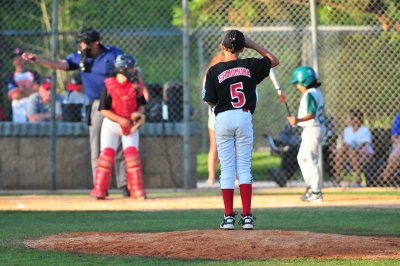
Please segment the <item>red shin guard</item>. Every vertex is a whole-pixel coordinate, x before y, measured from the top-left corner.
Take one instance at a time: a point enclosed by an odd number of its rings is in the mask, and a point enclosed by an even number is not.
[[[224,203],[225,211],[225,216],[231,215],[234,213],[233,210],[234,191],[234,189],[221,189],[223,199]]]
[[[243,212],[242,211],[242,216],[250,215],[251,213],[251,209],[252,191],[252,184],[241,184],[239,187],[241,196]]]
[[[143,188],[142,166],[138,150],[134,147],[129,147],[124,150],[124,155],[126,163],[127,183],[128,189],[130,190],[132,198],[140,199],[146,197],[146,193]]]
[[[116,153],[113,149],[109,148],[105,148],[101,153],[97,163],[95,178],[94,188],[90,195],[99,199],[105,199],[107,191],[109,186],[111,173],[112,173],[112,167],[115,159]]]

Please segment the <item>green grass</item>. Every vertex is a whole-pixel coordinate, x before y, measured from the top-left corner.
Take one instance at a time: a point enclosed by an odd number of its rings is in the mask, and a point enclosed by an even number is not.
[[[268,176],[267,169],[279,168],[280,163],[281,159],[277,156],[273,156],[269,155],[265,152],[257,151],[253,151],[252,162],[252,172],[254,180],[271,180],[271,176]],[[197,161],[198,167],[197,165],[198,178],[201,180],[206,180],[208,177],[208,166],[207,168],[208,162],[207,163],[208,153],[199,153],[197,157]],[[216,175],[219,176],[219,168]]]
[[[43,251],[38,251],[24,247],[21,243],[24,239],[39,237],[44,235],[65,232],[89,231],[104,232],[152,232],[201,229],[216,229],[222,212],[218,210],[196,210],[194,211],[170,211],[148,212],[111,211],[105,212],[32,212],[6,211],[0,212],[0,261],[2,265],[164,265],[265,265],[266,263],[276,265],[287,265],[291,264],[300,265],[397,265],[399,260],[376,260],[372,261],[360,260],[330,259],[290,259],[223,261],[201,260],[185,260],[105,255],[86,255],[71,253]],[[373,236],[400,236],[400,228],[398,224],[400,214],[399,209],[355,208],[324,207],[326,208],[295,208],[273,209],[259,209],[253,210],[257,217],[257,230],[289,230]]]

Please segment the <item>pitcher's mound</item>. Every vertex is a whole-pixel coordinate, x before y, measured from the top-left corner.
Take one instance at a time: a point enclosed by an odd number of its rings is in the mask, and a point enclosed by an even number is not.
[[[155,257],[187,259],[199,258],[206,259],[256,259],[279,258],[400,258],[400,237],[377,237],[355,236],[292,231],[264,230],[245,231],[241,230],[228,231],[218,230],[194,230],[192,231],[182,231],[155,233],[109,232],[81,232],[52,235],[33,240],[24,241],[27,246],[38,249],[97,254],[125,255]]]

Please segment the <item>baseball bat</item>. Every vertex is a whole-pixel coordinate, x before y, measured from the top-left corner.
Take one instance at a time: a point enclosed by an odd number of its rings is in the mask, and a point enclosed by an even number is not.
[[[269,75],[272,82],[278,94],[279,95],[282,102],[285,105],[288,115],[291,116],[291,113],[289,109],[288,105],[284,96],[282,92],[281,87],[277,79],[275,72],[275,70],[271,68],[270,71],[270,75]]]

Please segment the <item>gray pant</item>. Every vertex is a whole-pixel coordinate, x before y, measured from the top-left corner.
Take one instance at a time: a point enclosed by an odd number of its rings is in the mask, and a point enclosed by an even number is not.
[[[94,181],[97,163],[98,158],[100,153],[100,139],[101,129],[102,123],[104,118],[98,110],[99,100],[95,100],[92,105],[90,112],[90,116],[91,124],[89,127],[90,142],[91,154],[91,161],[93,180]],[[120,139],[119,144],[117,149],[117,153],[115,162],[114,167],[116,178],[117,183],[117,187],[120,188],[126,185],[126,175],[125,164],[122,146]]]

